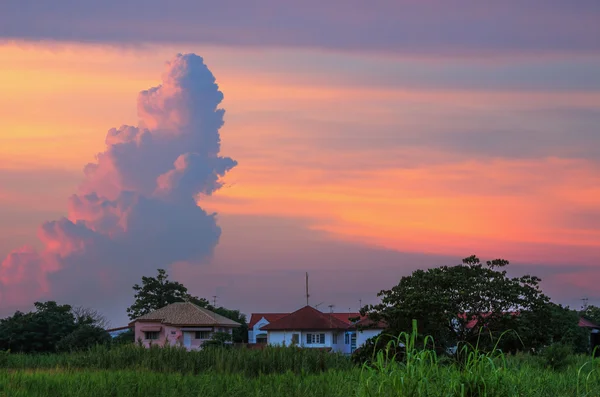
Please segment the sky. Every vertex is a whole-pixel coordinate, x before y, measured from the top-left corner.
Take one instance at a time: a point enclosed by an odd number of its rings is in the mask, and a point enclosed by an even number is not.
[[[35,300],[50,300],[100,309],[116,327],[127,324],[126,308],[133,302],[133,284],[163,268],[192,293],[245,313],[294,311],[305,304],[305,272],[309,273],[310,303],[326,310],[355,311],[417,268],[456,264],[473,253],[483,260],[507,258],[511,275],[532,274],[541,277],[543,290],[556,302],[580,308],[584,296],[599,306],[600,200],[600,5],[597,1],[511,0],[495,4],[463,0],[343,2],[221,1],[108,0],[98,4],[76,1],[7,0],[0,4],[0,231],[0,317],[31,308]]]

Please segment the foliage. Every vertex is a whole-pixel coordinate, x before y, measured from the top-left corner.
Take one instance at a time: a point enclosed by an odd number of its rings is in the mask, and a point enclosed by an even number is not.
[[[142,286],[136,284],[132,287],[136,292],[134,296],[135,301],[127,310],[130,319],[132,320],[175,302],[181,302],[193,299],[193,303],[203,307],[208,306],[208,300],[193,297],[189,294],[187,288],[182,284],[176,281],[172,281],[168,280],[168,275],[164,269],[158,269],[158,275],[155,277],[142,276]]]
[[[55,351],[57,345],[60,340],[74,331],[77,327],[74,316],[71,311],[71,306],[67,305],[59,305],[53,301],[46,302],[35,302],[35,311],[27,313],[17,312],[11,317],[0,320],[0,350],[10,350],[14,352],[50,352]]]
[[[132,329],[128,329],[128,330],[119,334],[112,339],[112,343],[115,345],[119,345],[130,344],[135,342],[135,333]]]
[[[563,369],[567,367],[573,353],[573,348],[569,345],[561,343],[555,343],[543,349],[541,355],[544,365],[555,370]]]
[[[77,307],[73,307],[71,311],[75,318],[76,323],[79,325],[92,325],[104,329],[110,328],[110,322],[106,318],[106,317],[96,310],[94,309],[79,306]]]
[[[164,347],[154,346],[150,348],[141,347],[136,344],[129,344],[120,346],[95,346],[88,350],[48,355],[11,354],[0,368],[17,369],[54,369],[59,368],[70,369],[117,370],[136,369],[164,373],[198,374],[204,372],[239,374],[252,377],[262,374],[284,373],[290,371],[296,374],[318,373],[324,370],[347,370],[354,367],[348,358],[342,355],[308,349],[285,347],[266,347],[262,349],[251,349],[243,347],[233,347],[229,349],[206,349],[190,352],[183,348],[172,346]]]
[[[382,297],[380,304],[366,306],[360,310],[362,315],[367,315],[374,321],[384,320],[389,326],[389,332],[396,334],[411,330],[411,319],[417,319],[419,335],[430,335],[434,337],[438,352],[443,352],[448,346],[469,344],[473,345],[477,344],[483,349],[492,347],[495,343],[495,338],[505,330],[516,327],[518,318],[515,314],[525,312],[537,314],[544,310],[550,299],[542,293],[539,286],[540,279],[534,276],[508,277],[505,269],[509,262],[500,258],[483,264],[475,255],[464,259],[462,265],[446,266],[424,270],[417,270],[409,276],[402,277],[398,285],[389,290],[383,290],[377,295]],[[480,338],[481,331],[485,331],[486,338]],[[524,347],[533,348],[534,344]]]
[[[411,333],[403,333],[388,342],[388,348],[377,351],[371,364],[360,367],[352,366],[347,358],[334,354],[301,348],[229,349],[207,349],[197,353],[175,348],[138,348],[132,345],[111,349],[99,346],[88,351],[47,355],[31,355],[19,354],[0,356],[0,375],[0,395],[39,397],[53,395],[66,397],[87,396],[175,397],[202,396],[278,396],[383,397],[420,396],[437,397],[574,396],[576,397],[600,395],[600,361],[581,356],[571,356],[567,365],[560,372],[541,364],[539,356],[520,354],[505,356],[495,350],[484,352],[474,346],[465,350],[465,361],[461,364],[444,361],[429,346],[434,346],[434,341],[421,337],[414,328]],[[401,361],[395,354],[399,349],[403,350]],[[326,364],[326,373],[321,366],[323,360]]]
[[[108,345],[111,341],[111,337],[108,332],[98,326],[85,324],[78,327],[71,333],[60,340],[57,344],[57,350],[62,351],[74,351],[87,349],[96,345]]]

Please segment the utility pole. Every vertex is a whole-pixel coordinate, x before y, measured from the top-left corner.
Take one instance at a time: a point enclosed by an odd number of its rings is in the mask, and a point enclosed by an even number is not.
[[[359,311],[362,307],[362,299],[359,299]]]
[[[309,293],[308,276],[308,272],[306,272],[306,306],[309,306]]]

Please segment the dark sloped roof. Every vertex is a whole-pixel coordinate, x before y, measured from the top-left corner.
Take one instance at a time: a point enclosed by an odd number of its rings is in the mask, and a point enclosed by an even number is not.
[[[262,327],[261,330],[315,330],[338,329],[346,329],[349,324],[332,315],[323,313],[316,309],[310,306],[306,306],[269,324]]]
[[[600,329],[600,326],[590,321],[583,317],[580,317],[578,324],[579,327],[593,328],[597,328]]]
[[[190,302],[176,302],[142,316],[132,321],[155,321],[167,324],[185,326],[223,326],[236,327],[241,326],[241,324],[209,310],[198,306]]]

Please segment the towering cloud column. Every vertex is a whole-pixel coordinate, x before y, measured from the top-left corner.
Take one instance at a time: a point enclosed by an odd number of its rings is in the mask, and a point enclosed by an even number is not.
[[[166,64],[161,85],[141,92],[138,97],[138,127],[124,125],[107,131],[105,151],[97,154],[96,162],[84,166],[84,178],[77,193],[68,199],[68,216],[41,224],[39,237],[45,247],[39,252],[29,247],[23,247],[10,253],[0,265],[0,308],[30,304],[36,299],[102,294],[119,280],[136,280],[157,268],[181,261],[197,262],[211,255],[222,233],[213,214],[208,214],[197,205],[198,194],[210,195],[221,187],[220,179],[238,163],[234,159],[220,156],[220,128],[223,124],[224,109],[217,108],[223,98],[213,75],[199,56],[193,54],[179,55]]]

